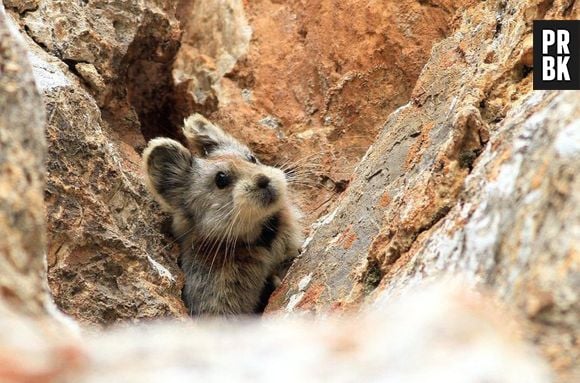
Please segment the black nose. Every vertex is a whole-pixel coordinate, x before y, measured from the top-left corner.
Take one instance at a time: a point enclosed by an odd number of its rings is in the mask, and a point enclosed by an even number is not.
[[[265,188],[269,186],[270,180],[267,176],[263,175],[259,175],[256,183],[259,188]]]

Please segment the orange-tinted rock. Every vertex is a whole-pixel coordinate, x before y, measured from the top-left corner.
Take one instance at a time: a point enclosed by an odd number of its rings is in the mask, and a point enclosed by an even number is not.
[[[304,1],[293,0],[282,2],[246,2],[244,18],[240,1],[228,1],[233,12],[227,12],[221,2],[202,2],[195,6],[193,19],[186,24],[183,46],[177,58],[188,55],[188,60],[178,60],[173,71],[178,82],[189,72],[189,91],[180,96],[190,100],[180,113],[187,114],[194,110],[203,112],[252,146],[267,163],[297,165],[299,176],[296,185],[299,202],[305,213],[305,222],[311,223],[326,210],[347,185],[355,165],[372,142],[390,113],[408,100],[417,78],[429,56],[433,43],[445,37],[456,9],[467,2],[439,1],[432,4],[412,1],[363,2],[352,0],[338,2],[326,0]],[[232,70],[224,74],[222,68],[240,56]],[[244,36],[249,26],[253,35],[248,45]],[[215,20],[220,12],[224,13],[221,23]]]
[[[489,289],[524,318],[528,338],[536,343],[564,381],[574,381],[580,355],[573,339],[579,330],[579,298],[574,277],[578,271],[571,260],[577,252],[580,225],[578,184],[580,146],[577,135],[580,112],[578,92],[532,92],[531,68],[527,67],[532,21],[539,17],[570,18],[577,6],[557,3],[518,1],[495,1],[476,4],[462,12],[457,28],[448,38],[436,45],[414,88],[410,102],[391,114],[374,143],[358,166],[348,189],[333,211],[320,220],[301,257],[296,261],[280,288],[285,294],[284,300],[278,292],[268,311],[286,310],[300,307],[300,281],[308,275],[312,285],[325,285],[327,291],[307,310],[321,314],[336,310],[336,304],[378,302],[386,304],[407,286],[448,275],[458,275],[475,287]],[[333,245],[347,227],[359,238],[351,247]],[[493,60],[489,60],[489,46],[494,48]],[[384,203],[384,195],[390,196],[388,204]]]

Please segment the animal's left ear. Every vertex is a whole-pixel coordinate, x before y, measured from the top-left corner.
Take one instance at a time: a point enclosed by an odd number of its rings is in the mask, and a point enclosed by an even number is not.
[[[237,140],[212,123],[201,115],[196,113],[190,116],[184,120],[183,132],[186,138],[194,150],[195,150],[202,156],[207,156],[218,149],[228,147],[237,147],[242,146]]]

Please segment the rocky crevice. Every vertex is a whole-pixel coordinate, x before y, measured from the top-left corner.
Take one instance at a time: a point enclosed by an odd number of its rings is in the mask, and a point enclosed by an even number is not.
[[[323,212],[349,185],[347,162],[353,164],[370,143],[381,117],[405,101],[433,40],[443,37],[452,8],[451,4],[428,15],[420,4],[408,3],[421,18],[403,21],[399,29],[381,26],[371,39],[372,43],[348,57],[321,44],[330,25],[317,25],[309,12],[317,8],[336,14],[337,22],[351,25],[345,7],[332,11],[327,1],[304,8],[297,2],[267,5],[264,9],[235,0],[223,2],[145,2],[107,7],[99,1],[87,3],[44,2],[13,17],[47,55],[37,53],[66,76],[62,86],[43,89],[49,112],[49,181],[46,196],[49,212],[49,279],[56,301],[63,310],[83,321],[110,324],[117,320],[159,314],[182,315],[178,291],[182,277],[175,264],[175,247],[170,236],[160,237],[165,216],[157,214],[154,220],[146,219],[156,208],[139,181],[139,154],[147,140],[159,135],[180,139],[179,122],[194,111],[203,113],[249,144],[269,163],[288,163],[299,179],[296,184],[298,201],[305,210],[307,224]],[[421,35],[420,47],[406,55],[416,61],[404,68],[381,44],[390,36],[394,49],[401,51],[407,40],[415,41],[435,20],[439,29]],[[340,37],[340,46],[355,46],[362,33],[363,19]],[[378,13],[410,15],[403,4],[381,6]],[[289,65],[295,65],[314,75],[314,81],[304,82]],[[146,276],[147,283],[137,282],[142,276],[131,276],[128,270],[147,273],[154,268],[162,276]],[[265,54],[290,54],[277,69]],[[286,46],[278,44],[275,39],[286,39],[285,30],[296,32]],[[299,106],[294,112],[307,118],[289,120],[289,105]],[[83,118],[72,113],[75,103],[85,110]],[[385,93],[384,87],[371,84],[391,84],[395,87]],[[288,103],[283,107],[272,104],[272,100]],[[147,284],[163,282],[151,291]],[[322,152],[311,146],[317,140]],[[373,19],[373,25],[380,26],[379,19]],[[357,97],[366,94],[364,104]],[[361,114],[374,117],[360,119]]]
[[[112,324],[123,318],[133,320],[158,316],[185,316],[185,310],[180,298],[182,279],[176,263],[176,249],[170,237],[160,234],[164,219],[144,188],[140,173],[140,160],[137,152],[145,143],[141,130],[165,128],[176,132],[158,111],[165,110],[170,89],[171,64],[179,46],[180,31],[170,5],[128,5],[128,9],[108,8],[97,2],[65,5],[61,2],[40,2],[38,8],[14,17],[31,38],[28,42],[35,77],[48,111],[48,183],[45,195],[48,211],[48,279],[55,301],[61,309],[83,323]],[[146,117],[152,124],[141,124],[139,117]],[[153,105],[153,111],[144,109],[144,105]],[[160,116],[154,122],[152,116]]]
[[[36,346],[34,357],[47,362],[46,376],[73,376],[72,381],[101,381],[111,373],[150,374],[148,352],[159,356],[160,366],[180,364],[188,378],[215,377],[228,354],[222,345],[205,353],[199,339],[215,346],[225,331],[250,350],[263,340],[262,350],[285,350],[286,363],[310,348],[325,350],[315,372],[299,362],[293,372],[333,378],[335,371],[320,371],[320,366],[340,360],[376,362],[376,374],[400,368],[386,362],[396,354],[364,353],[369,350],[394,350],[416,338],[404,331],[407,325],[429,335],[417,340],[412,360],[431,360],[421,350],[453,346],[452,367],[468,366],[463,356],[503,356],[484,365],[500,367],[502,381],[511,382],[505,371],[530,371],[531,381],[550,381],[543,364],[518,346],[517,331],[540,351],[562,382],[573,381],[578,353],[574,341],[578,323],[576,267],[578,228],[578,97],[566,92],[532,92],[531,21],[538,18],[571,18],[579,13],[575,1],[393,1],[364,3],[323,0],[274,2],[141,0],[133,2],[4,0],[10,15],[0,14],[0,146],[19,155],[0,155],[0,174],[16,186],[17,195],[0,186],[0,231],[10,233],[0,240],[0,282],[0,321],[10,328],[27,313],[20,331],[47,342]],[[297,178],[294,195],[304,211],[306,226],[313,222],[303,253],[269,301],[264,321],[279,326],[278,338],[258,326],[231,324],[220,330],[202,323],[193,328],[172,323],[151,330],[139,327],[88,339],[81,345],[62,334],[64,347],[55,346],[55,336],[36,322],[42,317],[55,326],[57,314],[46,297],[43,274],[44,230],[38,220],[42,204],[41,167],[35,165],[43,152],[37,132],[20,137],[17,132],[45,128],[48,143],[46,203],[48,284],[59,308],[87,328],[154,319],[187,317],[180,296],[183,278],[177,264],[177,247],[164,228],[168,220],[143,187],[139,153],[149,139],[159,135],[180,139],[179,121],[192,112],[201,112],[251,146],[266,163],[286,164]],[[313,323],[269,318],[273,313],[296,317],[308,311],[323,319],[335,312],[351,312],[354,317],[340,319],[322,339]],[[29,357],[2,331],[10,358]],[[131,371],[107,356],[113,348],[134,366],[145,363]],[[430,281],[456,277],[461,285],[441,290]],[[175,360],[173,352],[186,355],[194,344],[201,347],[187,362]],[[232,358],[227,370],[249,371],[240,358]],[[427,299],[410,292],[416,289],[434,291]],[[311,334],[307,343],[295,344],[301,334]],[[389,309],[387,314],[368,313],[369,309]],[[29,369],[15,371],[29,381]],[[33,115],[27,125],[17,115]],[[20,32],[22,49],[12,43]],[[414,365],[400,379],[413,377]],[[504,318],[514,318],[516,332]],[[165,336],[148,337],[148,330]],[[202,359],[219,353],[219,360]]]
[[[172,75],[172,67],[181,44],[180,40],[181,30],[172,25],[163,14],[147,13],[136,32],[135,36],[122,61],[118,89],[125,89],[128,102],[139,118],[140,131],[146,141],[159,136],[175,138],[181,138],[179,119],[174,117],[176,110],[174,106],[176,89]]]

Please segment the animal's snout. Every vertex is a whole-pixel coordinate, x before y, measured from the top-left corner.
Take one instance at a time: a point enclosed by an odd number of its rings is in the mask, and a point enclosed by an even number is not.
[[[263,189],[268,187],[270,183],[270,178],[262,174],[261,174],[257,177],[256,182],[257,187]]]

